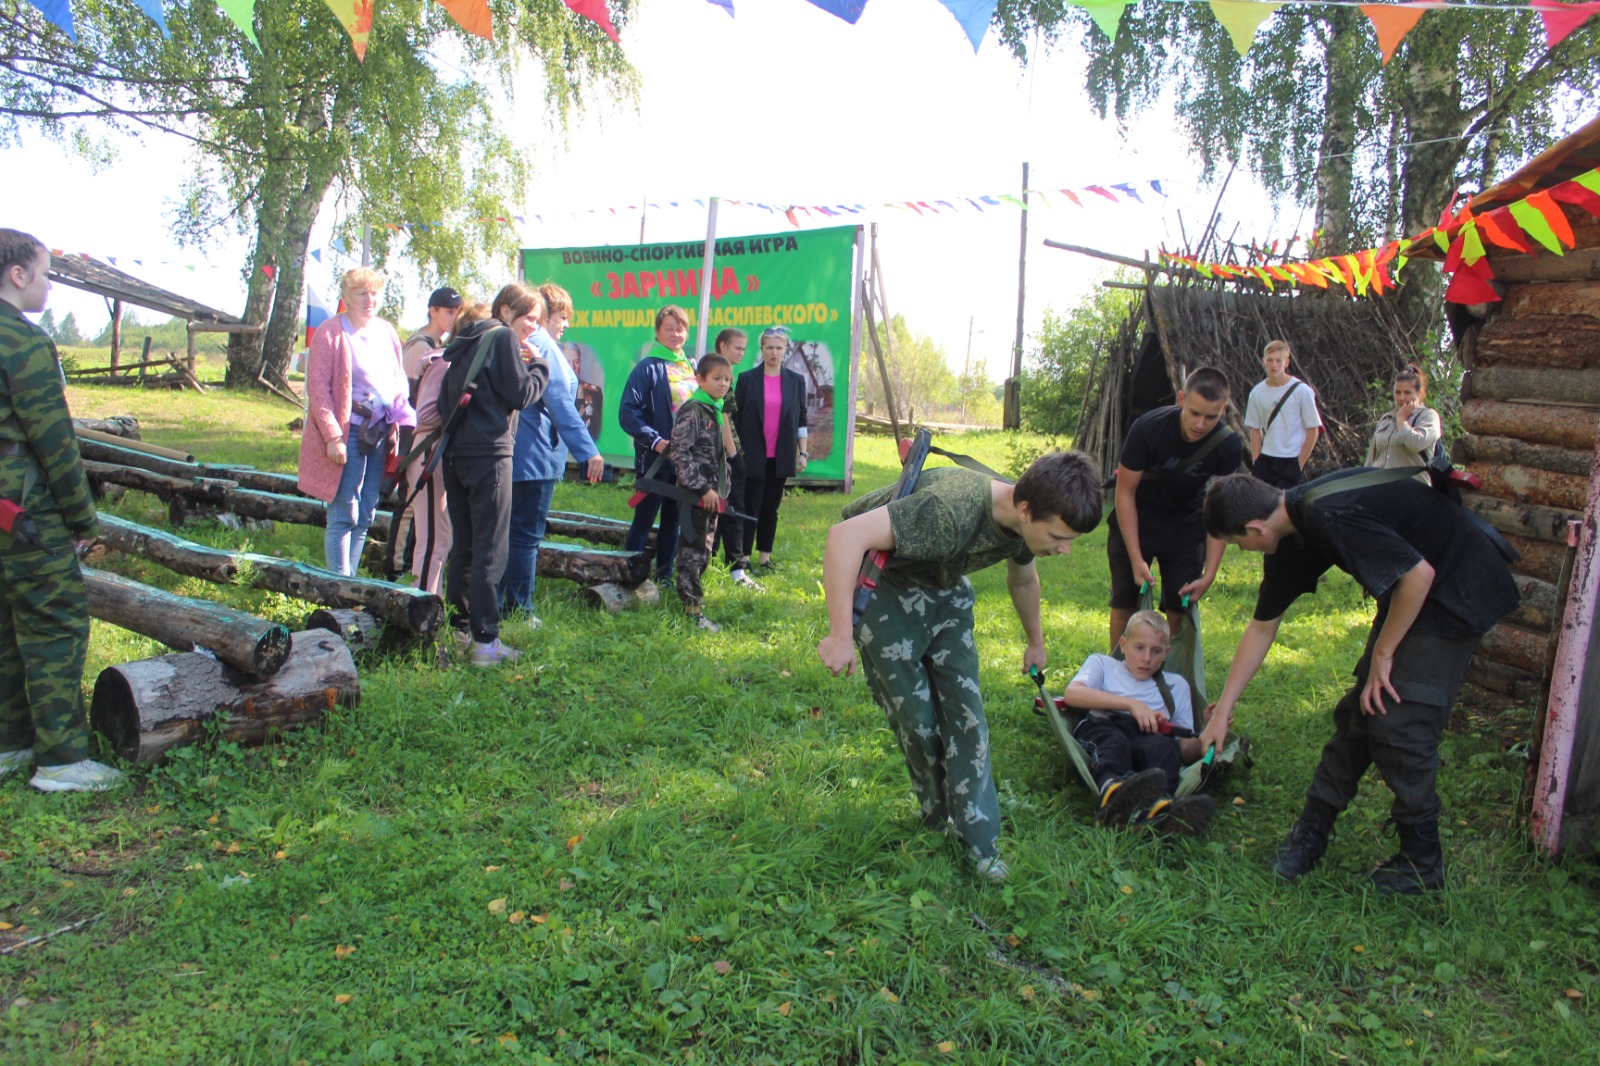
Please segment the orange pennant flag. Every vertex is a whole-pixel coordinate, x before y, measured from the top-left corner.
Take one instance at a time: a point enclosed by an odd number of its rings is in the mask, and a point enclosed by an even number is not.
[[[1376,31],[1383,64],[1388,63],[1404,38],[1415,26],[1427,9],[1442,6],[1439,2],[1420,2],[1396,4],[1364,4],[1359,8],[1371,21]]]
[[[1545,190],[1526,196],[1526,202],[1544,216],[1559,241],[1567,247],[1576,247],[1576,242],[1574,233],[1562,207],[1554,200],[1549,191]]]
[[[493,27],[487,0],[436,0],[458,24],[469,33],[487,40],[493,40]]]
[[[372,24],[373,10],[373,0],[323,0],[336,17],[351,39],[353,49],[359,61],[364,61]]]

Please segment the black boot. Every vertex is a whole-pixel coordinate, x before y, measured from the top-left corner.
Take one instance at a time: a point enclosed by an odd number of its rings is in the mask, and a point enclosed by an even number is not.
[[[1324,854],[1332,834],[1333,826],[1338,811],[1330,805],[1316,798],[1308,797],[1299,818],[1280,847],[1270,865],[1271,871],[1286,881],[1293,881],[1312,870]]]
[[[1395,823],[1400,842],[1399,853],[1377,866],[1372,875],[1373,886],[1382,894],[1420,895],[1426,892],[1439,891],[1444,887],[1445,869],[1437,818],[1414,824]]]

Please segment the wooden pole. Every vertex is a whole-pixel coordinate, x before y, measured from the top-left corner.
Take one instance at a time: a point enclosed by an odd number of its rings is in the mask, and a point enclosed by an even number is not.
[[[1022,198],[1023,208],[1020,214],[1019,272],[1016,327],[1011,374],[1004,385],[1003,428],[1016,429],[1020,427],[1020,398],[1019,394],[1025,326],[1025,304],[1029,163],[1025,161],[1022,165]]]
[[[148,636],[174,648],[194,649],[197,645],[208,649],[221,661],[239,671],[260,678],[272,677],[282,666],[292,650],[288,628],[218,603],[176,595],[114,574],[83,567],[83,576],[88,592],[90,617]]]
[[[121,341],[121,326],[123,303],[119,298],[112,303],[111,329],[110,369],[114,376],[119,366]]]
[[[700,297],[695,354],[695,360],[707,353],[707,341],[713,283],[714,257],[719,197],[713,196],[708,203],[707,230],[704,247],[700,286]]]
[[[386,622],[425,636],[435,631],[443,619],[443,603],[439,595],[390,582],[336,574],[331,571],[275,557],[210,548],[159,530],[150,528],[107,514],[100,514],[101,542],[117,550],[146,558],[180,574],[225,584],[244,583],[251,587],[282,593],[317,604],[341,607],[362,607]]]
[[[207,734],[206,722],[220,714],[227,715],[219,735],[225,740],[258,745],[286,727],[317,721],[323,714],[339,706],[355,707],[360,701],[360,681],[349,649],[338,635],[320,630],[292,634],[292,652],[275,676],[262,682],[233,673],[209,655],[178,653],[107,668],[96,681],[89,714],[94,728],[108,737],[121,757],[140,764],[160,761],[170,749],[195,744]]]

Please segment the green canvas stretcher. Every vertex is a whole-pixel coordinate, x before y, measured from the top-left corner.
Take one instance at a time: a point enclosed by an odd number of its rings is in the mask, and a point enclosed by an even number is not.
[[[1183,677],[1189,685],[1198,716],[1207,701],[1197,605],[1184,598],[1185,621],[1172,641],[1172,648],[1163,669]],[[1072,734],[1084,712],[1067,706],[1062,697],[1050,697],[1044,688],[1044,672],[1034,669],[1029,672],[1040,692],[1035,702],[1035,712],[1047,718],[1081,779],[1092,792],[1099,788],[1091,772],[1090,758]],[[1252,765],[1249,739],[1230,730],[1220,749],[1212,746],[1200,760],[1183,767],[1175,797],[1181,798],[1197,791],[1217,775],[1236,765],[1246,768]],[[1153,609],[1154,596],[1149,583],[1141,587],[1139,609]],[[1122,658],[1114,648],[1112,654]]]

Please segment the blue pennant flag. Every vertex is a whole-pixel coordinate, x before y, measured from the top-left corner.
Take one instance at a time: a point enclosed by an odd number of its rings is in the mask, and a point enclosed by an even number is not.
[[[159,28],[163,36],[170,39],[170,33],[165,22],[160,0],[133,0],[136,4]]]
[[[975,53],[978,51],[996,6],[996,0],[939,0],[951,13],[967,35]]]
[[[75,42],[77,41],[69,0],[30,0],[31,4],[35,7],[53,24],[62,30]]]
[[[858,21],[868,0],[808,0],[815,6],[853,25]]]
[[[1123,184],[1115,184],[1110,187],[1123,192],[1139,203],[1144,203],[1132,183],[1125,183]]]

